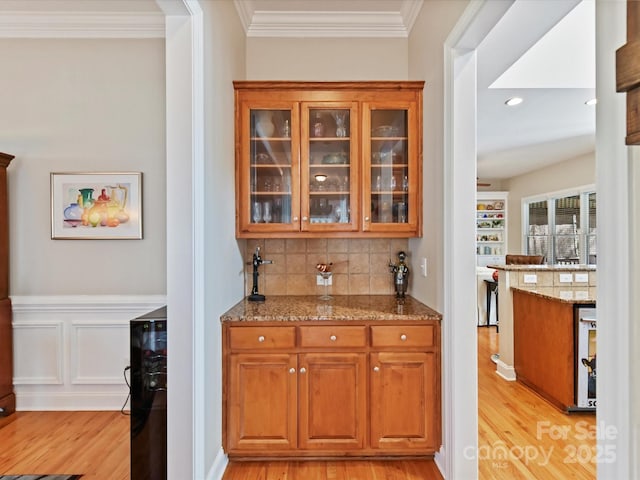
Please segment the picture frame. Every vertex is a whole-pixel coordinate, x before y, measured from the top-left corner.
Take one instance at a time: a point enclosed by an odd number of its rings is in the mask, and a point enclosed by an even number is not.
[[[50,176],[51,186],[51,239],[142,239],[142,172],[52,172]]]

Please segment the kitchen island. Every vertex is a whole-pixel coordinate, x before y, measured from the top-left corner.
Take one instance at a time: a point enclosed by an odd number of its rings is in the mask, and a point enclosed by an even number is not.
[[[596,267],[592,265],[490,265],[489,267],[498,270],[499,274],[498,285],[499,335],[499,356],[496,362],[496,373],[507,380],[516,381],[516,372],[514,366],[513,306],[512,287],[516,287],[529,290],[537,290],[544,288],[555,287],[578,299],[582,298],[586,299],[591,295],[595,296],[597,274]]]
[[[399,300],[392,296],[359,295],[355,296],[335,296],[326,302],[315,296],[270,296],[263,302],[241,301],[221,316],[223,332],[223,447],[231,458],[315,457],[432,456],[441,446],[440,314],[412,297]]]
[[[574,291],[557,287],[541,287],[536,289],[513,287],[513,316],[514,362],[518,380],[562,410],[567,411],[578,410],[578,369],[589,367],[579,362],[578,353],[578,336],[581,310],[595,310],[595,288]]]

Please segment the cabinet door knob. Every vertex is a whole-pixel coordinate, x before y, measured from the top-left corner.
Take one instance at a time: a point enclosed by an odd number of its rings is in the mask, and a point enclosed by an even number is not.
[[[403,341],[406,341],[407,339],[407,338],[406,334],[401,334],[400,338],[402,342]]]
[[[302,374],[306,373],[306,369],[307,368],[304,367],[300,368],[300,373],[304,373]]]
[[[371,217],[366,216],[365,218],[364,216],[364,220],[367,222],[369,222],[370,218]]]
[[[298,221],[298,217],[296,216],[294,216],[293,219],[294,222],[297,222]]]
[[[337,336],[335,335],[331,335],[330,338],[330,340],[335,342],[337,340]]]
[[[373,369],[374,372],[379,372],[380,369],[379,366],[375,366]]]
[[[308,217],[307,216],[303,216],[302,219],[302,220],[306,222],[308,219]]]
[[[265,337],[261,335],[261,336],[258,337],[258,341],[261,343],[265,341]]]
[[[292,367],[289,369],[289,373],[293,374],[294,373],[296,372],[296,369]]]

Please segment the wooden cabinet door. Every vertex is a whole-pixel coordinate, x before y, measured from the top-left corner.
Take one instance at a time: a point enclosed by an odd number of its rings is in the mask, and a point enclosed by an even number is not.
[[[419,235],[421,231],[421,168],[422,160],[420,106],[412,93],[396,100],[363,103],[362,177],[363,203],[363,232],[396,233],[404,235]]]
[[[229,356],[228,415],[228,429],[227,448],[229,452],[253,451],[268,452],[274,450],[296,449],[297,444],[297,357],[293,354],[233,354]]]
[[[301,449],[333,451],[362,449],[365,445],[367,412],[366,367],[366,353],[310,353],[300,355],[299,392],[299,440]]]
[[[250,98],[239,102],[236,123],[236,200],[237,234],[258,233],[296,232],[300,230],[299,155],[299,106],[297,102],[273,99],[267,101]]]
[[[301,102],[301,167],[300,172],[301,212],[301,230],[321,232],[350,232],[357,231],[359,227],[358,198],[359,192],[359,157],[358,150],[359,126],[358,103],[354,101]]]
[[[432,453],[439,448],[439,424],[440,398],[436,376],[440,371],[435,352],[380,352],[370,354],[371,367],[370,380],[371,423],[370,427],[371,447],[391,452],[401,450],[408,451],[422,451]]]

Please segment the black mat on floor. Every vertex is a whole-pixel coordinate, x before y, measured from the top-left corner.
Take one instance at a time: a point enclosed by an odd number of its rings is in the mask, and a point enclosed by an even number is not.
[[[64,474],[62,475],[0,475],[0,480],[76,480],[80,479],[83,475],[68,475]]]

